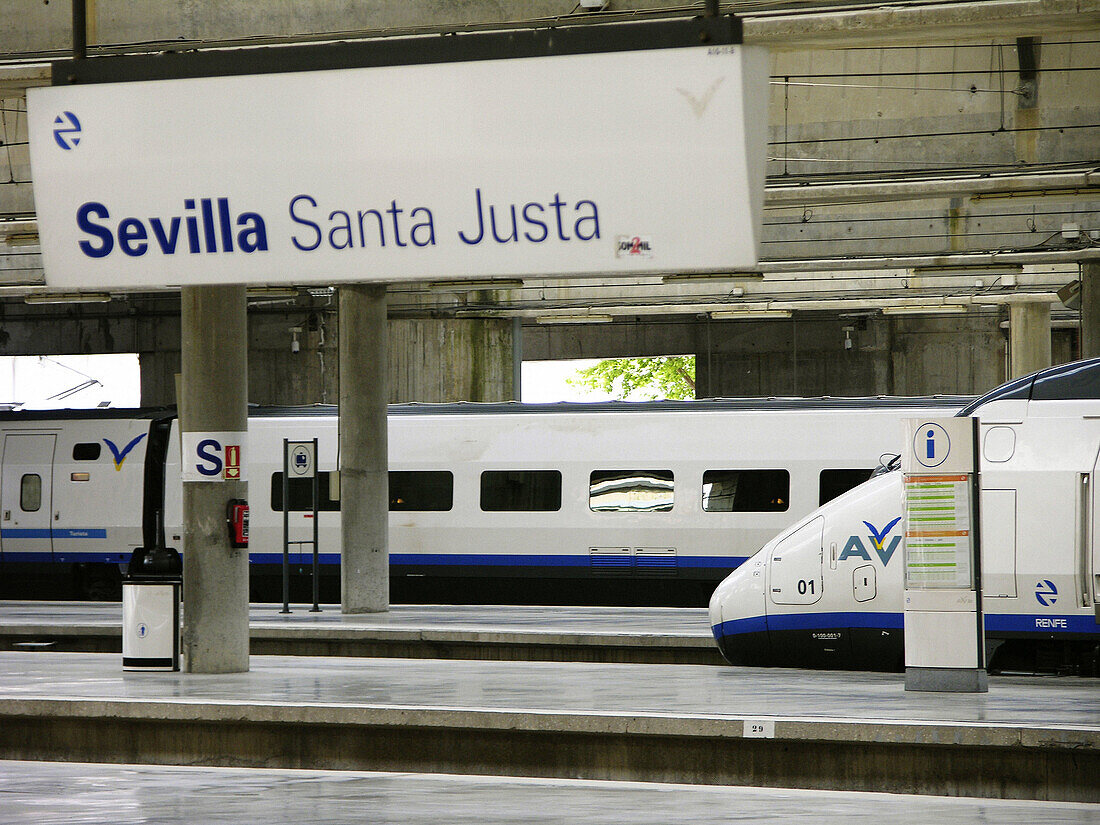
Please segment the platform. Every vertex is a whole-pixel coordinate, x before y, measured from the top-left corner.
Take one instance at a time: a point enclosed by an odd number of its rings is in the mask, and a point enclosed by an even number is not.
[[[123,673],[118,654],[0,652],[0,759],[524,776],[860,791],[1100,802],[1100,679],[993,677],[988,695],[905,693],[902,675],[671,665],[362,658],[253,656],[248,674]]]
[[[681,664],[722,664],[704,608],[545,607],[531,606],[394,605],[388,613],[342,616],[338,605],[323,605],[321,613],[310,613],[310,605],[293,605],[290,615],[281,614],[282,605],[253,604],[250,609],[250,649],[253,654],[361,656],[456,659],[494,659]],[[102,602],[0,601],[0,650],[45,649],[54,651],[121,652],[121,604]]]
[[[593,825],[712,824],[769,821],[823,825],[877,825],[884,822],[903,822],[909,825],[986,825],[999,822],[1032,825],[1091,825],[1097,821],[1098,806],[1088,804],[733,787],[707,787],[650,783],[443,775],[53,763],[0,762],[0,820],[9,825],[70,825],[74,823],[155,823],[159,825],[213,825],[383,822],[392,825],[437,825],[441,823],[479,823],[483,825],[586,823]]]

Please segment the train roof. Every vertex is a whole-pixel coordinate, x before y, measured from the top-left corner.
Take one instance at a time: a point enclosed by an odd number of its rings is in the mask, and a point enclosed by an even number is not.
[[[971,396],[938,395],[905,397],[901,396],[786,398],[723,398],[677,401],[646,401],[564,402],[533,404],[506,402],[409,403],[389,405],[388,413],[395,416],[448,415],[535,415],[541,414],[749,411],[769,412],[784,411],[901,409],[911,408],[957,410],[975,399]],[[0,421],[140,419],[145,420],[176,418],[176,407],[168,406],[151,408],[114,408],[0,411]],[[318,405],[300,406],[249,406],[249,418],[306,417],[335,417],[339,411],[337,405]]]
[[[1100,400],[1100,358],[1093,358],[1069,363],[1043,369],[1004,384],[975,400],[959,412],[958,416],[968,416],[984,405],[993,401],[1008,399],[1019,399],[1031,401],[1070,400]]]

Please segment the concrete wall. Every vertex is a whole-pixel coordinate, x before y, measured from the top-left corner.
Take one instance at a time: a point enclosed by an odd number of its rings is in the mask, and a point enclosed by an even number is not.
[[[980,315],[929,317],[844,316],[800,313],[790,319],[637,323],[625,322],[569,328],[541,326],[524,328],[524,357],[529,360],[593,357],[619,357],[695,353],[697,396],[763,396],[981,394],[1004,381],[1006,332],[999,312]],[[1055,330],[1053,346],[1058,362],[1072,360],[1075,352],[1076,330]],[[853,346],[845,348],[846,329]]]
[[[138,353],[141,367],[141,396],[144,406],[175,403],[175,377],[180,371],[180,323],[178,298],[157,299],[42,307],[0,302],[0,355],[45,355],[99,353]],[[505,320],[447,320],[390,320],[390,400],[394,402],[495,401],[512,400],[512,322]],[[249,397],[250,403],[284,405],[336,403],[338,390],[337,320],[335,308],[288,310],[253,307],[249,313]],[[293,329],[298,329],[299,350],[292,352]]]

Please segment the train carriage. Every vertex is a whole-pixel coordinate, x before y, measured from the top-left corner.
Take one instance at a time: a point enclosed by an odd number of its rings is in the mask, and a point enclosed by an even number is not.
[[[705,604],[713,585],[779,530],[823,502],[871,475],[883,454],[898,452],[904,416],[957,411],[966,399],[945,398],[762,399],[677,402],[528,405],[514,404],[395,405],[389,415],[390,558],[394,600]],[[153,542],[158,511],[163,512],[168,543],[183,551],[178,421],[171,410],[7,414],[0,418],[5,447],[1,483],[8,520],[0,528],[0,565],[4,595],[59,595],[75,587],[87,595],[105,595],[133,549]],[[330,407],[251,410],[247,473],[251,511],[250,554],[254,599],[279,599],[283,540],[282,440],[319,439],[319,550],[324,594],[332,600],[338,592],[340,534],[336,410]],[[312,482],[290,478],[286,505],[295,593],[305,595],[311,558]],[[46,496],[32,512],[20,509],[19,488],[33,458]]]

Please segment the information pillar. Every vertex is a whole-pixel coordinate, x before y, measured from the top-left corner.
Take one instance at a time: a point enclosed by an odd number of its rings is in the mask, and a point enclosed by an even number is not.
[[[906,447],[902,457],[903,483],[905,598],[904,610],[906,691],[987,692],[981,595],[979,508],[978,419],[967,417],[941,419],[907,419]]]

